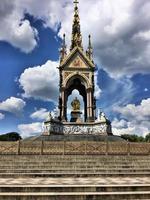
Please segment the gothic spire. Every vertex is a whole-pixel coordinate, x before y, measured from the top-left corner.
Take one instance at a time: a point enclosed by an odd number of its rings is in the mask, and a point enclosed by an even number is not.
[[[82,44],[82,37],[80,29],[80,20],[79,16],[78,3],[79,3],[78,0],[75,0],[74,3],[75,4],[74,11],[74,16],[72,30],[72,37],[71,46],[70,50],[74,49],[73,48],[78,46],[79,47],[82,49],[83,49]]]
[[[62,45],[60,51],[60,61],[64,61],[63,60],[67,54],[66,46],[65,35],[64,33],[63,38]]]
[[[89,41],[88,48],[86,52],[86,55],[90,58],[88,59],[93,60],[92,56],[93,58],[93,50],[91,42],[91,35],[89,35]]]

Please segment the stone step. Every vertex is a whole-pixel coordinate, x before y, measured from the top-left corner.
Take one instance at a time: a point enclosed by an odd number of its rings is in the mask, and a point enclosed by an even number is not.
[[[11,166],[11,165],[15,166],[19,165],[17,166],[23,166],[23,165],[27,166],[28,165],[33,166],[37,165],[42,166],[48,166],[59,165],[66,166],[70,165],[70,166],[74,165],[78,165],[87,166],[85,165],[91,166],[95,165],[100,166],[128,166],[149,166],[150,168],[150,163],[145,163],[147,162],[143,163],[144,162],[138,163],[134,162],[122,163],[116,163],[118,162],[113,163],[109,163],[95,162],[63,162],[57,161],[59,162],[0,162],[0,166]]]
[[[80,185],[82,184],[74,185],[69,184],[61,185],[62,184],[56,185],[57,184],[51,185],[35,185],[31,184],[33,185],[0,185],[0,193],[4,193],[6,192],[10,193],[23,192],[37,192],[35,191],[42,192],[56,192],[56,191],[61,193],[62,192],[117,192],[138,191],[150,191],[150,184],[118,184],[100,185]]]
[[[129,199],[136,200],[146,200],[150,199],[150,191],[129,191],[125,192],[68,192],[70,193],[64,192],[25,192],[7,193],[9,192],[4,193],[0,193],[0,198],[4,200],[18,200],[18,196],[20,200],[29,200],[33,199],[34,200],[36,197],[36,200],[58,200],[86,200],[84,199],[93,200],[116,200],[125,200]]]
[[[104,163],[94,163],[96,162],[90,163],[86,162],[82,163],[78,162],[79,163],[73,162],[74,163],[66,162],[68,163],[58,162],[53,162],[55,163],[51,162],[45,163],[40,162],[38,163],[39,162],[32,163],[28,162],[30,163],[3,163],[1,161],[0,166],[0,167],[15,166],[20,166],[18,167],[27,166],[42,166],[40,167],[49,166],[65,166],[63,167],[70,166],[92,166],[105,167],[109,166],[107,167],[126,167],[124,166],[131,167],[150,167],[150,164],[146,163],[114,163],[110,164]]]
[[[46,159],[44,158],[50,159],[48,158],[58,159],[58,158],[63,160],[64,158],[67,159],[89,159],[93,160],[93,158],[94,156],[94,159],[107,160],[111,160],[109,159],[114,160],[112,159],[119,160],[146,160],[144,159],[150,160],[150,155],[144,156],[121,156],[113,155],[115,156],[111,155],[112,156],[108,155],[106,156],[98,155],[91,155],[93,156],[86,155],[0,155],[0,159],[3,160],[7,160],[9,158],[11,160],[12,160],[17,157],[19,159],[23,160],[34,159],[40,157],[42,159]]]
[[[35,170],[38,169],[36,170],[41,170],[62,169],[68,170],[75,169],[80,169],[78,170],[83,169],[90,170],[91,168],[91,170],[95,169],[100,170],[145,170],[149,171],[150,169],[150,167],[148,166],[106,166],[90,165],[92,166],[88,165],[58,165],[41,166],[39,165],[40,166],[36,165],[35,166],[25,165],[21,166],[15,165],[17,166],[10,165],[12,166],[0,166],[0,171],[5,169],[6,170],[27,170],[31,169]]]
[[[2,160],[0,159],[2,163],[8,163],[6,162],[11,163],[38,163],[36,162],[40,163],[44,163],[53,162],[53,163],[58,162],[68,163],[68,162],[72,163],[76,162],[77,163],[82,163],[86,162],[91,163],[101,163],[108,164],[119,163],[117,164],[122,163],[146,163],[150,164],[150,161],[146,160],[146,159],[142,161],[138,160],[140,161],[128,160],[124,161],[120,160],[119,161],[115,160],[107,160],[103,161],[99,159],[100,160],[96,159],[91,160],[85,159],[87,160],[83,159],[81,160],[73,159],[75,160],[70,160],[63,158],[65,159],[46,159],[46,158],[43,160],[39,160],[40,158],[29,160],[31,159],[26,160],[26,161],[18,159],[17,158],[13,160],[9,160],[9,157],[8,160]]]
[[[76,171],[77,172],[71,172],[73,171],[67,172],[62,171],[60,172],[53,172],[55,173],[49,172],[39,172],[35,173],[23,172],[8,172],[4,173],[4,172],[0,174],[0,177],[3,178],[24,178],[28,177],[32,178],[39,177],[45,178],[46,177],[52,178],[53,177],[121,177],[119,178],[126,177],[132,177],[136,178],[137,176],[140,177],[150,177],[150,173],[148,172],[114,172],[100,172],[102,173],[94,172],[89,172],[83,171],[85,172],[80,172],[80,173]]]
[[[119,174],[120,173],[128,174],[131,173],[142,173],[140,174],[147,172],[145,173],[150,173],[150,169],[133,169],[127,170],[129,169],[111,169],[113,170],[107,169],[91,168],[92,169],[78,168],[70,168],[66,169],[58,168],[54,168],[52,169],[12,169],[8,170],[6,169],[2,169],[0,170],[0,174],[3,173],[42,173],[49,173],[53,174],[58,173],[63,174],[64,172],[64,175],[69,173],[74,174],[78,173],[79,174],[87,174],[91,173],[93,174],[110,173],[114,173],[114,172]]]

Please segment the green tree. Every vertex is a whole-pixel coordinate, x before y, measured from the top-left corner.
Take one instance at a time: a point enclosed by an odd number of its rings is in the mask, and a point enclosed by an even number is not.
[[[21,139],[22,139],[20,135],[18,135],[20,134],[15,132],[11,132],[6,134],[0,135],[0,141],[17,141]]]
[[[122,138],[129,141],[130,142],[144,142],[145,141],[144,137],[133,134],[134,135],[127,134],[123,134],[125,135],[121,135],[121,139]]]
[[[148,133],[145,137],[145,141],[148,142],[150,142],[150,133]]]

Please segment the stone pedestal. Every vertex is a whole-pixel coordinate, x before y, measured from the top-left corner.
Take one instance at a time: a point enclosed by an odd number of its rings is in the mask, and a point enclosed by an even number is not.
[[[82,122],[81,117],[82,112],[78,110],[74,111],[72,111],[71,114],[71,118],[70,122],[75,122],[79,123]]]

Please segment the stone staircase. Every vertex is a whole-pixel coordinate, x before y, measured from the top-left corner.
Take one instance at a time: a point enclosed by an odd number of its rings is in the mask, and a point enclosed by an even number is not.
[[[150,156],[114,156],[106,155],[108,156],[96,155],[25,155],[0,155],[0,199],[18,200],[19,199],[38,199],[36,200],[60,199],[64,200],[77,199],[97,200],[104,199],[114,199],[118,200],[125,199],[150,199]]]
[[[84,176],[88,175],[94,176],[94,175],[98,176],[105,175],[105,176],[110,175],[126,175],[124,176],[131,175],[143,175],[150,176],[150,156],[100,156],[92,155],[94,156],[86,155],[68,155],[64,156],[60,155],[15,155],[0,155],[0,175],[4,177],[11,176],[9,175],[16,177],[17,175],[22,176],[26,175],[35,177],[35,175],[44,176],[68,176]]]

